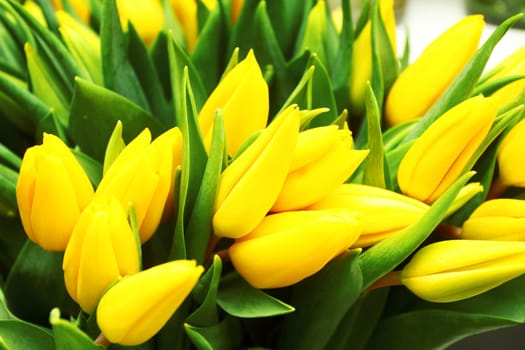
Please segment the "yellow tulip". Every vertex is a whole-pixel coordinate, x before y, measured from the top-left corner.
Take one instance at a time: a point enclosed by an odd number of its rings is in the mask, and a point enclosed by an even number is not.
[[[157,36],[159,32],[163,29],[164,23],[164,14],[159,0],[116,0],[116,2],[119,13],[121,24],[125,31],[127,31],[128,25],[128,21],[132,22],[138,33],[147,45],[150,45]]]
[[[505,136],[498,147],[497,156],[499,171],[499,175],[502,183],[508,186],[525,187],[525,152],[523,151],[525,148],[525,120],[522,120],[512,128]]]
[[[126,146],[110,167],[102,179],[95,193],[95,198],[117,198],[123,207],[127,209],[131,202],[134,206],[142,244],[146,242],[153,234],[159,225],[170,191],[173,187],[174,165],[175,158],[174,153],[175,145],[178,141],[176,132],[167,132],[150,144],[151,136],[149,130],[145,130]]]
[[[525,241],[525,201],[517,199],[502,199],[495,199],[484,202],[479,206],[463,224],[462,233],[462,238],[466,239],[487,240]]]
[[[471,15],[465,17],[443,33],[430,44],[413,63],[406,68],[394,83],[387,97],[385,107],[385,118],[390,125],[396,125],[409,120],[422,117],[446,89],[475,53],[483,30],[484,24],[483,15]]]
[[[360,233],[359,223],[352,214],[344,210],[322,210],[318,211],[294,211],[279,213],[267,216],[251,233],[235,241],[229,249],[230,258],[235,268],[243,278],[256,288],[279,288],[294,284],[314,274],[320,270],[332,259],[346,249],[353,245]]]
[[[467,164],[488,133],[496,116],[499,106],[496,99],[477,96],[466,100],[447,111],[438,119],[416,140],[402,160],[399,167],[397,177],[401,191],[409,196],[428,203],[434,202],[466,169]]]
[[[372,50],[371,27],[370,21],[368,21],[353,43],[352,62],[352,71],[350,85],[350,103],[353,112],[360,114],[364,114],[365,102],[366,83],[371,79],[372,73]],[[394,0],[380,0],[380,13],[388,34],[389,39],[395,54],[396,42],[396,26],[394,10]]]
[[[284,184],[271,211],[276,212],[301,209],[319,200],[346,181],[368,154],[368,150],[354,150],[351,132],[347,129],[338,130],[337,125],[315,128],[304,131],[299,134],[297,145],[293,154],[292,163]]]
[[[91,12],[89,4],[89,0],[68,0],[68,3],[73,9],[78,16],[84,23],[88,23],[90,19],[90,12]],[[64,8],[63,4],[65,0],[52,0],[54,8],[58,10],[63,10]]]
[[[411,260],[402,270],[401,281],[408,289],[421,298],[433,302],[453,302],[481,294],[525,273],[525,242],[480,241],[476,240],[448,240],[428,245],[417,251]]]
[[[188,51],[191,52],[195,46],[198,36],[197,8],[197,1],[191,0],[170,0],[171,6],[183,31]]]
[[[275,118],[272,122],[245,151],[228,166],[221,175],[215,206],[215,213],[213,219],[214,234],[223,237],[238,238],[252,231],[264,217],[273,205],[282,187],[292,160],[292,154],[297,141],[297,136],[299,132],[299,111],[297,106],[291,106]]]
[[[333,208],[344,209],[354,214],[361,224],[362,232],[358,239],[353,245],[353,247],[368,247],[390,236],[394,235],[420,219],[428,209],[428,205],[414,199],[392,191],[372,186],[357,184],[343,184],[334,191],[319,201],[308,207],[309,210],[320,210]]]
[[[247,138],[255,132],[265,127],[268,119],[269,105],[269,94],[267,85],[252,50],[250,50],[246,58],[231,70],[216,87],[202,108],[199,114],[199,122],[202,134],[207,145],[211,144],[212,129],[216,109],[221,107],[224,117],[224,124],[226,132],[227,150],[234,155]]]
[[[86,174],[68,147],[56,136],[44,133],[43,144],[27,149],[23,157],[16,188],[17,201],[21,220],[25,231],[29,238],[43,248],[50,251],[64,251],[74,227],[81,213],[93,197],[93,188]]]
[[[203,266],[196,266],[195,261],[183,260],[176,260],[152,267],[133,275],[126,276],[119,282],[111,287],[102,297],[97,308],[97,323],[102,333],[110,342],[128,346],[137,345],[145,342],[155,335],[165,324],[191,291],[197,282],[203,271]]]
[[[92,312],[106,288],[122,276],[139,272],[139,259],[137,243],[133,232],[127,221],[127,216],[120,204],[114,198],[108,202],[94,201],[82,213],[73,232],[69,243],[65,251],[63,263],[65,285],[69,294],[81,307],[87,314]]]
[[[485,75],[489,77],[488,81],[493,81],[500,78],[521,75],[525,74],[525,46],[523,46],[513,52],[502,60],[489,71]]]

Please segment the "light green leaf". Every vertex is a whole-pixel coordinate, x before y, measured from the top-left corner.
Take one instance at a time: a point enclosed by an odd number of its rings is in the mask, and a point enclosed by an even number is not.
[[[53,332],[56,350],[100,350],[105,348],[101,345],[94,344],[94,341],[74,324],[65,320],[60,318],[60,312],[58,308],[51,310],[49,321],[51,324]]]
[[[363,168],[363,184],[384,188],[386,187],[385,176],[383,142],[380,123],[381,113],[379,109],[379,106],[371,86],[369,82],[367,82],[366,99],[366,112],[368,132],[367,143],[367,147],[370,151],[367,157],[364,161]]]
[[[6,349],[13,350],[32,350],[36,349],[43,350],[55,350],[55,346],[53,338],[49,331],[46,330],[33,324],[18,320],[0,320],[0,347],[5,346]]]

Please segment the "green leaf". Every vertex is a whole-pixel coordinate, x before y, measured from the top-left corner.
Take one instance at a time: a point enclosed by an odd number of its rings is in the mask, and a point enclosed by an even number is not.
[[[217,292],[222,270],[222,263],[220,258],[216,255],[214,258],[212,265],[201,278],[194,288],[193,293],[194,296],[200,304],[186,319],[186,323],[192,327],[209,327],[218,323],[219,319],[217,304]]]
[[[521,14],[510,18],[497,27],[484,44],[480,47],[476,53],[436,102],[432,106],[414,127],[404,140],[407,141],[414,139],[421,135],[428,127],[446,111],[471,95],[474,88],[486,65],[495,46],[501,39],[511,26],[519,20],[522,16]]]
[[[221,110],[217,110],[214,121],[211,147],[199,190],[188,223],[186,230],[186,244],[188,257],[196,259],[199,264],[204,263],[208,243],[212,234],[212,220],[214,212],[215,199],[223,162],[225,151],[225,134],[223,116]]]
[[[32,350],[36,349],[43,350],[55,350],[55,346],[53,338],[50,332],[43,328],[30,323],[18,320],[0,320],[0,348],[3,348],[11,350]]]
[[[77,149],[72,149],[73,154],[82,167],[86,173],[89,179],[96,189],[102,177],[103,173],[103,167],[101,163],[95,160],[84,153]]]
[[[68,295],[65,288],[62,267],[62,253],[55,253],[47,252],[31,241],[26,241],[9,273],[5,286],[5,296],[11,311],[17,316],[25,320],[42,325],[48,324],[49,313],[52,308],[58,307],[69,315],[77,315],[79,308]]]
[[[105,87],[114,91],[132,101],[147,111],[150,111],[150,107],[144,92],[139,82],[139,80],[130,62],[128,52],[129,39],[122,29],[118,12],[115,0],[109,0],[103,2],[103,8],[100,34],[101,44],[102,69]]]
[[[118,120],[123,122],[123,137],[125,142],[129,142],[145,128],[149,128],[154,137],[162,131],[161,125],[140,107],[122,96],[114,92],[81,79],[77,77],[75,90],[71,104],[69,132],[74,142],[88,155],[101,162],[103,161],[106,144]]]
[[[366,112],[368,132],[367,142],[368,148],[370,151],[367,157],[364,161],[363,168],[364,173],[363,178],[363,184],[384,188],[386,187],[385,179],[384,156],[383,142],[382,137],[380,121],[381,115],[380,109],[371,86],[369,82],[367,82],[366,99]]]
[[[208,327],[197,327],[187,324],[184,325],[186,333],[197,350],[228,350],[240,348],[241,342],[241,330],[237,319],[231,317],[227,317],[220,322]]]
[[[326,66],[332,63],[333,59],[334,53],[328,45],[328,27],[326,13],[326,8],[327,4],[323,1],[319,1],[315,6],[310,9],[305,23],[305,27],[296,50],[296,54],[300,54],[305,51],[309,51],[316,54],[321,62]]]
[[[335,123],[338,118],[338,113],[335,99],[329,75],[325,67],[317,55],[313,54],[310,59],[308,66],[314,66],[315,68],[311,83],[312,84],[311,91],[311,106],[305,106],[309,109],[321,108],[324,107],[329,108],[329,111],[313,119],[309,126],[313,127],[329,125]]]
[[[236,273],[233,272],[223,277],[220,283],[217,298],[217,303],[224,311],[233,316],[241,318],[257,318],[275,316],[287,314],[296,310],[291,306],[250,285]]]
[[[101,345],[94,344],[94,341],[74,324],[65,320],[60,318],[60,312],[58,308],[56,308],[51,311],[49,321],[52,327],[56,349],[57,350],[98,350],[105,348]]]
[[[402,231],[378,243],[367,250],[361,255],[360,264],[363,275],[363,281],[364,289],[368,287],[378,279],[394,269],[406,259],[411,253],[417,249],[443,219],[448,209],[465,183],[472,177],[473,173],[471,172],[463,175],[434,203],[422,218]]]
[[[293,286],[290,301],[296,308],[295,312],[285,317],[281,326],[277,349],[323,349],[329,342],[332,335],[336,330],[340,322],[358,297],[362,290],[362,277],[358,262],[360,250],[344,252],[330,262],[319,272]]]
[[[334,95],[336,99],[338,108],[341,109],[345,106],[349,106],[349,98],[350,94],[349,89],[352,61],[354,34],[354,30],[352,20],[352,10],[349,1],[342,1],[343,24],[339,39],[339,49],[336,56],[331,74],[331,79],[333,87]]]

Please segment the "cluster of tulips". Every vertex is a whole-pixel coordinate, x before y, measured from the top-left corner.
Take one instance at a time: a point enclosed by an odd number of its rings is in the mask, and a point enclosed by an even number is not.
[[[0,248],[14,257],[1,260],[0,339],[12,346],[21,335],[45,349],[63,346],[89,350],[116,344],[150,349],[172,348],[227,349],[258,347],[315,349],[382,348],[407,324],[424,330],[396,343],[400,349],[415,341],[441,347],[471,333],[525,321],[525,313],[497,306],[501,294],[516,302],[525,270],[525,142],[525,46],[488,71],[484,68],[496,43],[521,16],[503,22],[481,46],[484,17],[470,14],[439,35],[413,63],[398,58],[393,0],[368,1],[355,25],[347,0],[333,12],[324,1],[215,1],[104,0],[43,2],[0,0],[0,116],[6,132],[0,133],[0,225],[14,222],[27,234],[0,241]],[[51,328],[21,306],[20,291],[30,285],[43,297]],[[434,320],[479,318],[485,321],[433,335],[427,311],[436,312]],[[472,315],[470,299],[487,308]],[[60,300],[49,296],[54,291],[68,293]],[[59,309],[73,321],[61,319]],[[41,258],[42,268],[32,263]]]

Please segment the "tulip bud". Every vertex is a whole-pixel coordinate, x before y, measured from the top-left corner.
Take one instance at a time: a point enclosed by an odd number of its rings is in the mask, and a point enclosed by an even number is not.
[[[175,160],[174,152],[176,140],[176,132],[168,132],[150,144],[151,136],[148,129],[146,129],[126,146],[112,164],[102,179],[96,191],[95,198],[117,198],[124,208],[128,208],[130,203],[135,207],[137,222],[142,243],[146,242],[153,234],[158,226],[167,202],[168,193],[173,186],[173,164]]]
[[[368,247],[403,230],[408,226],[419,220],[429,208],[426,204],[414,199],[392,191],[377,187],[358,184],[342,184],[334,191],[319,201],[308,207],[309,210],[340,209],[344,209],[354,214],[361,224],[362,232],[358,239],[353,245],[353,247]]]
[[[276,212],[301,209],[319,200],[347,180],[367,155],[369,150],[354,150],[351,132],[347,129],[338,130],[337,126],[333,125],[306,130],[300,133],[293,155],[292,163],[285,181],[277,199],[270,211]]]
[[[210,146],[212,137],[213,123],[216,109],[221,107],[224,117],[224,125],[226,133],[227,148],[229,153],[235,154],[250,135],[266,126],[269,109],[269,94],[267,85],[252,50],[250,50],[246,58],[237,65],[225,76],[212,93],[202,108],[199,114],[199,123],[206,145]]]
[[[488,133],[496,116],[499,106],[494,99],[477,96],[466,100],[447,111],[429,127],[415,142],[401,161],[398,171],[398,182],[402,192],[412,197],[431,204],[466,170],[465,168]]]
[[[497,158],[499,170],[499,175],[502,183],[508,186],[525,187],[525,152],[522,151],[525,149],[525,120],[521,120],[505,135],[498,148],[497,154]]]
[[[482,203],[463,224],[462,234],[462,238],[466,239],[489,240],[520,241],[525,241],[525,201],[517,199],[494,199]]]
[[[248,148],[225,169],[221,176],[218,189],[213,220],[213,225],[215,234],[222,237],[237,238],[249,233],[263,219],[274,203],[283,185],[292,160],[293,151],[296,144],[299,131],[299,112],[297,106],[291,106],[273,120],[273,121]]]
[[[164,21],[164,14],[160,2],[153,0],[116,0],[116,2],[119,13],[121,24],[125,31],[127,31],[128,21],[132,22],[138,33],[147,45],[151,44],[158,34],[163,29]]]
[[[428,245],[417,251],[409,263],[404,267],[401,277],[402,283],[415,294],[421,298],[433,302],[453,302],[481,294],[525,273],[525,242],[504,242],[469,240],[448,240]]]
[[[68,147],[57,137],[51,134],[44,134],[43,144],[27,149],[23,158],[17,183],[16,193],[20,216],[25,231],[29,238],[43,248],[50,251],[64,251],[74,227],[82,211],[93,198],[93,188],[86,174]]]
[[[295,211],[279,213],[267,216],[251,233],[235,241],[229,249],[230,258],[235,268],[243,278],[256,288],[279,288],[294,284],[314,274],[320,270],[332,259],[346,249],[353,245],[360,233],[359,223],[352,214],[344,210],[322,210],[318,211]]]
[[[102,333],[110,342],[130,346],[144,343],[156,334],[165,324],[191,291],[197,282],[203,271],[203,266],[196,266],[195,261],[183,260],[177,260],[158,265],[133,275],[126,276],[119,282],[111,287],[102,297],[97,309],[97,323]]]
[[[415,61],[404,70],[394,83],[387,97],[385,107],[385,118],[390,125],[396,125],[406,121],[422,117],[427,111],[438,99],[471,58],[477,49],[484,25],[483,15],[472,15],[465,17],[443,33],[428,46]]]
[[[363,114],[365,107],[365,97],[367,81],[371,80],[372,74],[372,49],[371,24],[369,20],[353,43],[352,62],[352,71],[350,85],[350,102],[353,110],[358,114]],[[395,53],[396,41],[396,25],[394,11],[394,0],[380,0],[380,14],[386,28],[391,45]]]
[[[139,271],[139,259],[137,243],[133,232],[127,221],[126,213],[116,199],[112,198],[109,202],[94,201],[86,208],[80,217],[65,251],[63,265],[65,285],[69,294],[81,307],[87,314],[92,312],[106,288],[121,276],[135,273]]]

